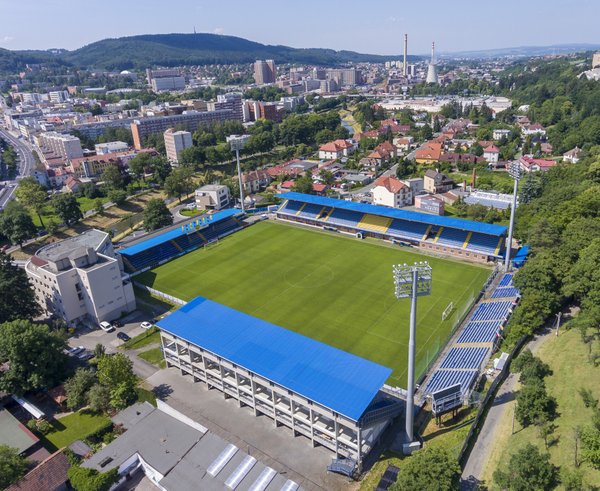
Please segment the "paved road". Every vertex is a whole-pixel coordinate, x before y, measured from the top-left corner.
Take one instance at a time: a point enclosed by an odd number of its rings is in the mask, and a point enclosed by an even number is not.
[[[31,148],[25,143],[11,134],[6,130],[0,129],[0,137],[9,143],[15,150],[17,154],[19,162],[19,169],[18,173],[19,177],[29,176],[35,168],[35,160]],[[9,185],[0,196],[0,209],[4,208],[7,202],[13,199],[15,190],[18,183],[18,179],[10,181],[7,181]]]
[[[513,406],[512,402],[515,398],[515,391],[519,376],[511,373],[499,389],[494,401],[488,412],[487,416],[461,476],[461,490],[465,491],[476,490],[481,482],[490,450],[493,446],[498,435],[499,425],[505,416],[506,411],[512,411]],[[547,328],[539,334],[536,334],[533,340],[525,346],[535,354],[544,341],[550,336],[555,334],[553,330]]]

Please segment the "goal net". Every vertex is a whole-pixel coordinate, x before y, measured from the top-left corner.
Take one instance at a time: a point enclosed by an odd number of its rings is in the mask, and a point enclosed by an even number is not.
[[[447,319],[454,309],[454,304],[455,303],[451,302],[449,304],[443,312],[442,315],[442,319],[443,321]]]

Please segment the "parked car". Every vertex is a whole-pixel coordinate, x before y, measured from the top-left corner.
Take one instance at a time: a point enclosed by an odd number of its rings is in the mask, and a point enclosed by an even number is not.
[[[65,354],[72,355],[74,356],[79,354],[80,353],[86,349],[82,346],[78,346],[76,347],[72,347],[65,349]]]
[[[154,326],[153,325],[151,322],[145,321],[140,324],[140,326],[144,329],[149,329]]]
[[[119,332],[116,337],[123,341],[127,341],[131,339],[127,334],[123,332]]]
[[[123,327],[123,323],[117,320],[115,320],[111,322],[111,325],[116,328],[118,328]]]
[[[114,328],[110,323],[106,321],[102,321],[100,324],[100,328],[104,331],[107,332],[111,332],[115,330],[115,326]]]
[[[89,360],[95,356],[93,352],[86,350],[85,350],[75,356],[80,360],[83,361]]]

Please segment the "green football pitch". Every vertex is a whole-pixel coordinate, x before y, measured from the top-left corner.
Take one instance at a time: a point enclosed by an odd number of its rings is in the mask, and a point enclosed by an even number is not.
[[[428,260],[434,273],[431,296],[419,298],[417,317],[417,375],[421,374],[442,347],[455,324],[481,289],[490,273],[486,267],[419,254],[371,240],[362,240],[270,221],[255,224],[212,245],[187,254],[140,275],[135,279],[154,288],[184,300],[202,296],[291,330],[394,369],[389,384],[405,387],[406,381],[410,299],[397,300],[394,295],[392,268],[394,264]],[[446,320],[442,322],[442,314],[451,301],[456,307]]]

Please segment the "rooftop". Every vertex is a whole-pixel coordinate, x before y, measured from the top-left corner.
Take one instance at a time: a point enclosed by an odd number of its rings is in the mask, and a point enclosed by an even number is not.
[[[6,488],[6,491],[37,491],[41,490],[48,491],[53,491],[61,489],[68,479],[67,472],[70,466],[68,459],[64,452],[61,450],[52,455],[42,462],[17,482]]]
[[[71,256],[75,250],[86,250],[91,247],[96,251],[108,236],[108,234],[99,230],[91,229],[80,234],[43,247],[37,251],[36,256],[41,259],[56,262],[60,260]]]
[[[372,401],[393,370],[291,331],[202,297],[198,297],[157,323],[159,328],[203,348],[301,395],[357,422]]]
[[[28,449],[38,442],[38,439],[6,409],[0,406],[0,427],[1,443],[17,449],[21,453]]]

